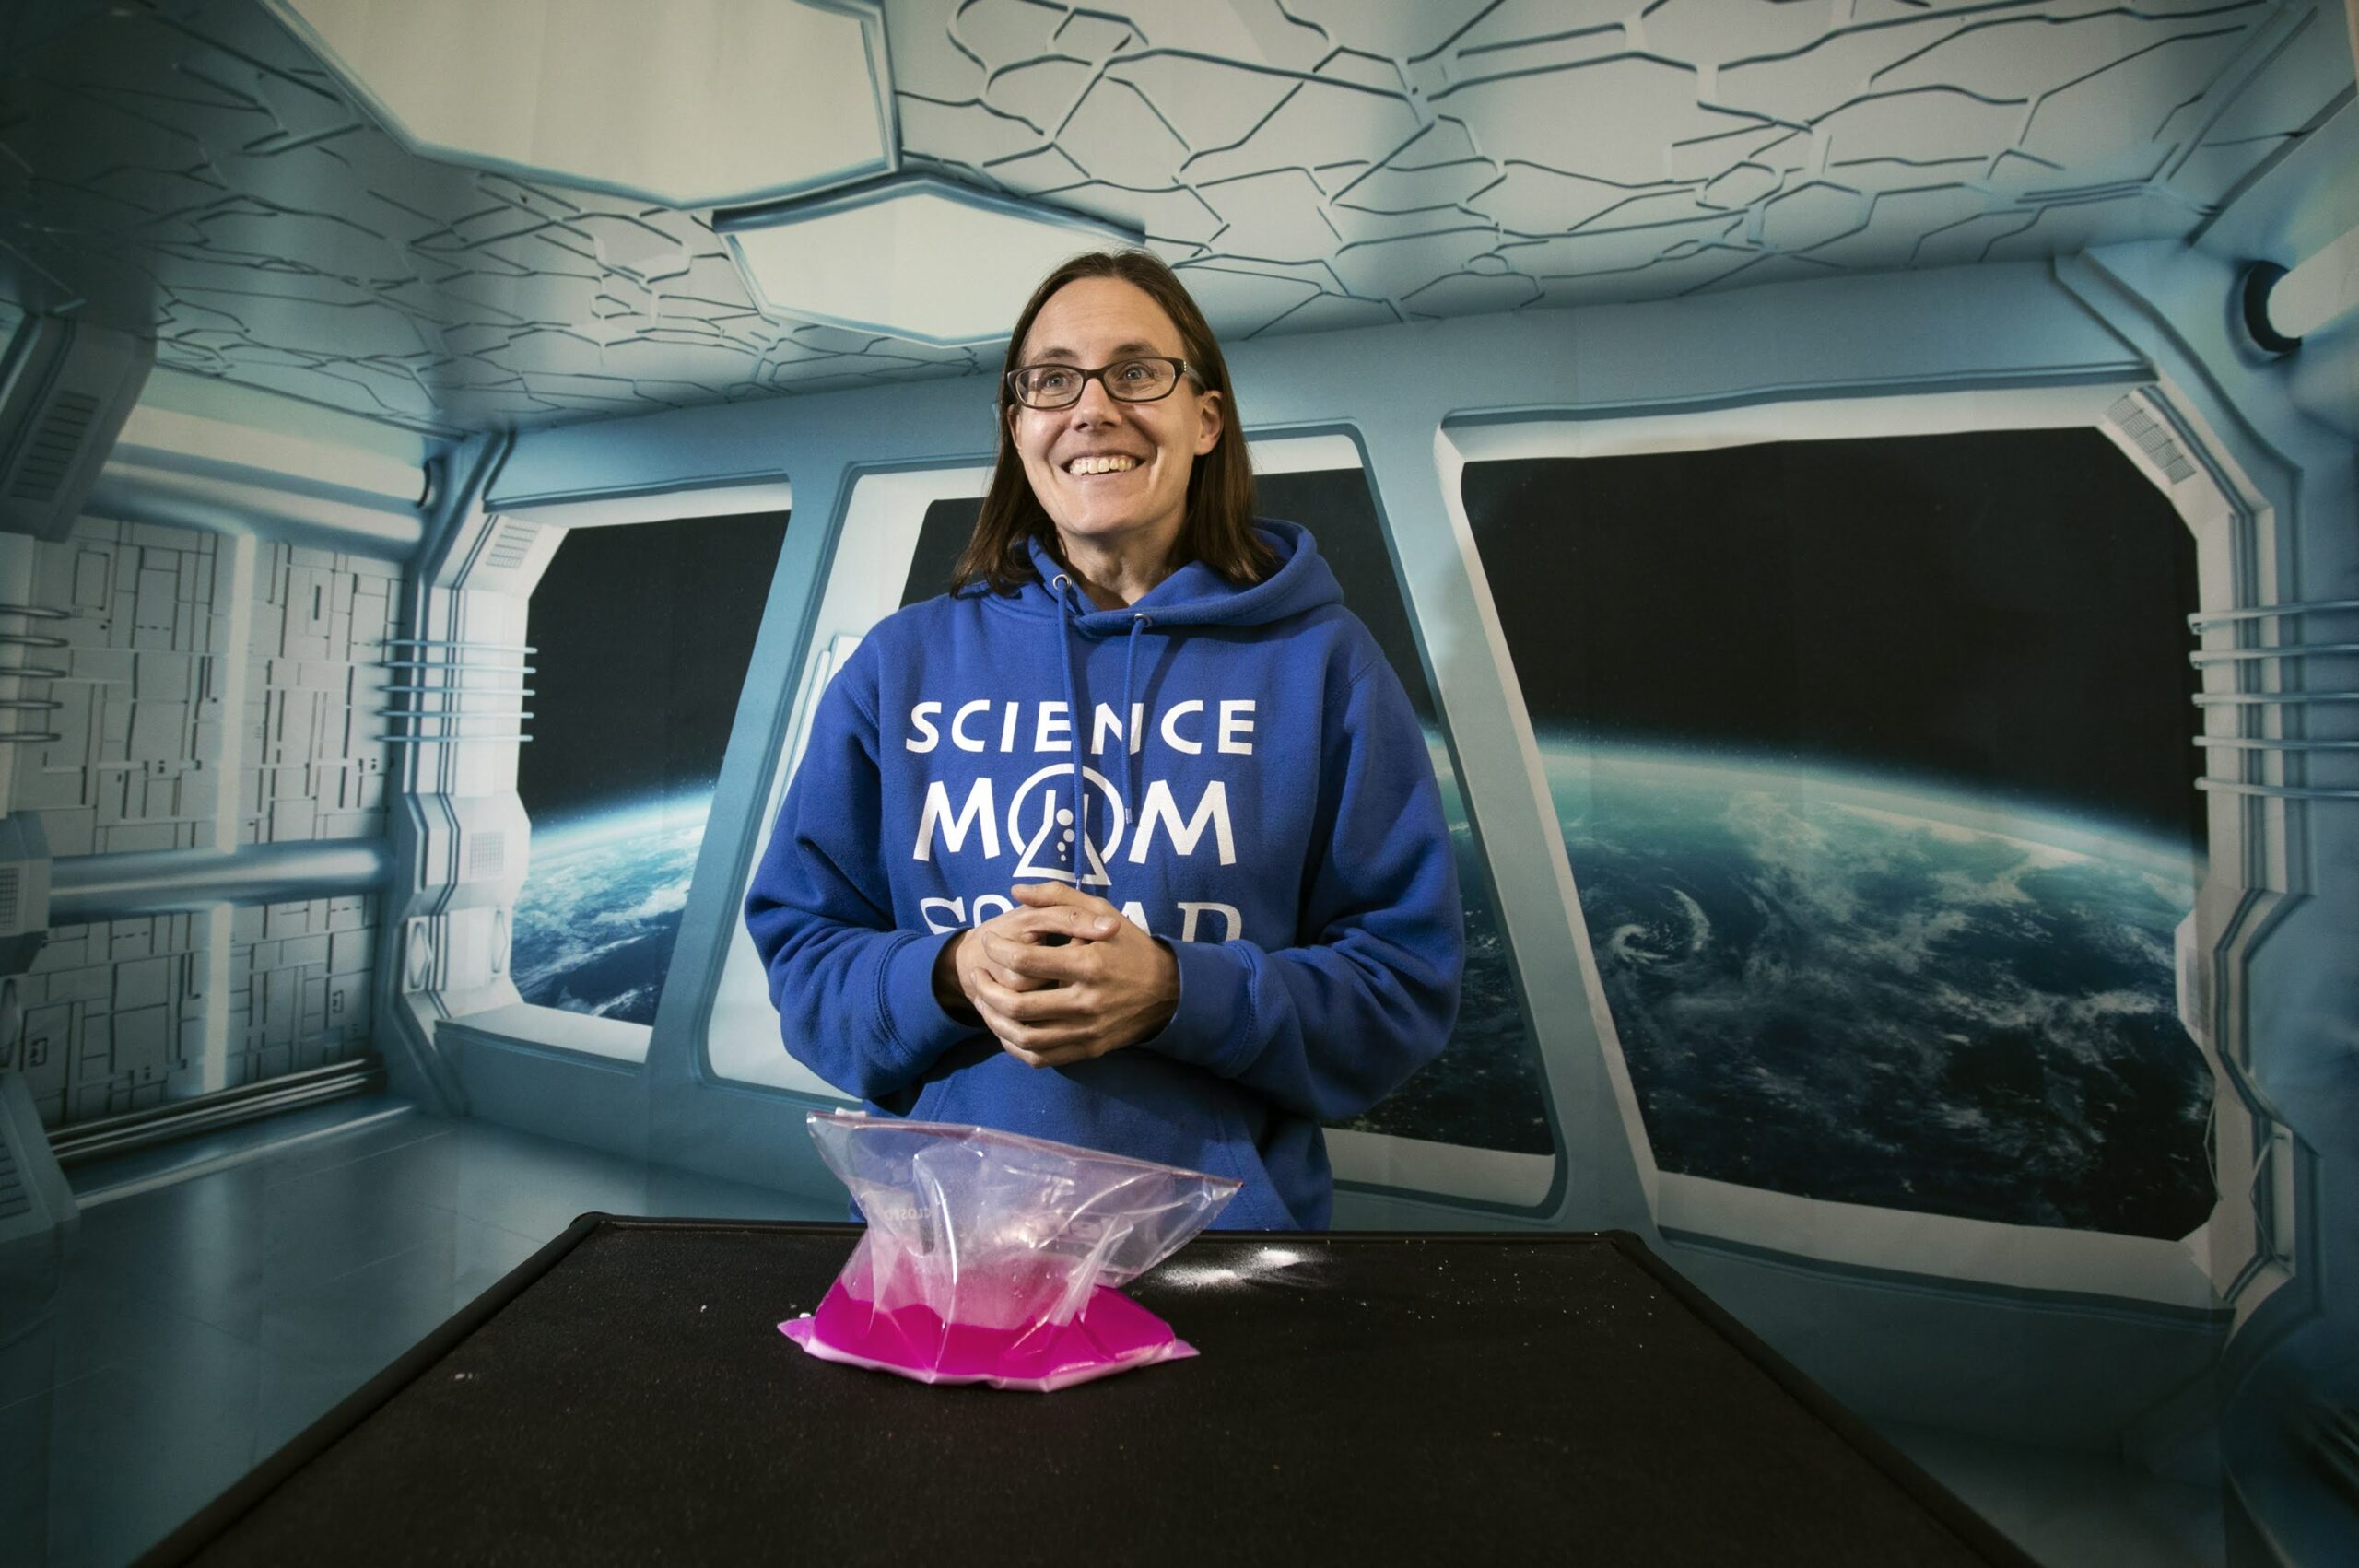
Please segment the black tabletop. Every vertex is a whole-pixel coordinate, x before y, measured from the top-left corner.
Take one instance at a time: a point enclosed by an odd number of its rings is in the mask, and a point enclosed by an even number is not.
[[[1242,1562],[1471,1554],[1619,1563],[1953,1564],[2029,1561],[1625,1234],[1203,1236],[1130,1290],[1203,1353],[1050,1394],[928,1387],[805,1356],[774,1326],[815,1305],[852,1247],[853,1226],[629,1220],[590,1215],[156,1549],[149,1562],[643,1563],[768,1561]]]

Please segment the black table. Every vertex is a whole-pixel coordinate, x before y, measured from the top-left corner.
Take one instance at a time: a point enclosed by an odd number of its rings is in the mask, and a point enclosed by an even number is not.
[[[1203,1354],[1047,1395],[921,1385],[805,1356],[774,1325],[815,1305],[851,1250],[854,1226],[621,1219],[590,1214],[158,1545],[147,1562],[614,1563],[880,1561],[930,1567],[1014,1561],[1210,1563],[1473,1558],[1633,1563],[1954,1564],[2030,1561],[1625,1234],[1204,1235],[1131,1290]]]

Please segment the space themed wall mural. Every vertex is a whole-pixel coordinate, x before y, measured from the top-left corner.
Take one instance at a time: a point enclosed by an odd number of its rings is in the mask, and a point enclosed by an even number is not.
[[[513,912],[511,972],[527,1003],[643,1024],[653,1023],[711,805],[712,790],[788,519],[783,512],[748,516],[571,530],[558,547],[531,602],[527,628],[534,651],[533,743],[519,749],[518,792],[534,825],[532,867]]]
[[[1443,716],[1438,708],[1365,474],[1356,470],[1328,470],[1269,476],[1259,482],[1259,504],[1265,512],[1300,522],[1313,533],[1343,588],[1346,603],[1368,627],[1402,683],[1425,731],[1457,858],[1468,949],[1458,1019],[1444,1054],[1352,1126],[1362,1130],[1521,1153],[1550,1154],[1555,1148],[1540,1063],[1498,919],[1490,882],[1459,785]]]
[[[1467,510],[1543,755],[1590,942],[1656,1158],[1662,1168],[1807,1197],[2003,1222],[2178,1238],[2201,1224],[2215,1200],[2207,1142],[2212,1077],[2177,1014],[2174,931],[2192,906],[2205,847],[2186,716],[2196,687],[2185,617],[2196,608],[2193,537],[2159,492],[2095,431],[2014,430],[1899,439],[1778,442],[1661,454],[1476,463],[1466,474]]]
[[[1462,498],[1543,759],[1585,927],[1655,1159],[1663,1169],[1809,1198],[2020,1224],[2178,1238],[2211,1212],[2211,1070],[2177,1019],[2174,930],[2190,909],[2206,848],[2183,715],[2195,688],[2184,618],[2196,607],[2193,540],[2163,496],[2095,431],[2013,430],[1895,439],[1770,442],[1659,455],[1475,462]],[[653,1022],[783,514],[575,530],[533,596],[537,723],[518,771],[535,854],[516,913],[512,974],[527,1002],[643,1024]],[[1470,950],[1461,1012],[1449,1049],[1351,1129],[1542,1156],[1555,1150],[1543,1064],[1383,526],[1360,469],[1264,474],[1260,509],[1309,527],[1402,681],[1426,732],[1458,850]],[[941,592],[980,503],[961,497],[927,507],[899,602]],[[618,620],[643,616],[663,634],[634,650],[610,636]],[[641,715],[630,738],[613,728],[617,710]]]
[[[1449,853],[1422,803],[1369,813],[1415,846],[1427,932],[1455,867],[1466,958],[1447,1048],[1368,1109],[1390,1036],[1431,1047],[1438,1001],[1300,1031],[1309,1057],[1363,1072],[1352,1094],[1305,1100],[1139,1032],[1114,1067],[1250,1110],[1203,1148],[1262,1155],[1283,1112],[1322,1204],[1254,1221],[1410,1237],[1623,1232],[2044,1561],[2098,1568],[2343,1562],[2359,1507],[2359,0],[776,0],[424,5],[393,0],[53,0],[0,6],[0,1564],[126,1562],[590,1211],[830,1223],[847,1211],[809,1121],[858,1102],[820,1045],[929,1012],[916,966],[823,1012],[780,1005],[807,967],[747,915],[762,867],[818,863],[776,827],[863,768],[822,742],[899,634],[885,618],[945,590],[992,476],[1018,310],[1047,271],[1084,249],[1143,251],[1185,286],[1218,347],[1222,436],[1255,465],[1258,512],[1304,529],[1405,693],[1416,731],[1386,701],[1386,757],[1433,766]],[[967,810],[1007,883],[943,885],[963,928],[1037,875],[1068,782],[1069,874],[1164,818],[1047,743],[1086,682],[1016,702]],[[1250,851],[1233,874],[1320,952],[1268,963],[1269,926],[1204,891],[1170,892],[1173,967],[1293,973],[1352,960],[1310,875]],[[1006,1057],[939,988],[960,1040],[886,1064],[909,1094]],[[1122,1080],[1097,1062],[949,1119],[1012,1123]],[[1272,1013],[1199,985],[1205,1036],[1238,1059]],[[1294,733],[1227,777],[1295,809]],[[1080,381],[1114,408],[1116,368],[1170,352],[1153,317]],[[1305,1293],[1318,1235],[1272,1244],[1287,1271],[1203,1287]],[[1166,616],[1171,667],[1238,630]],[[1486,1304],[1437,1290],[1443,1352]],[[1066,474],[1120,497],[1128,468],[1087,462]]]

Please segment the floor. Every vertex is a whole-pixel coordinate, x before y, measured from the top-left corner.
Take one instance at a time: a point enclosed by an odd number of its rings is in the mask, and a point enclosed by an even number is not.
[[[642,1164],[480,1122],[431,1119],[397,1099],[348,1101],[75,1171],[81,1223],[62,1240],[0,1248],[0,1563],[115,1568],[135,1557],[585,1211],[839,1220],[843,1207]],[[2106,1460],[1923,1429],[1892,1429],[1885,1435],[2051,1568],[2215,1568],[2221,1562],[2219,1504],[2206,1488],[2171,1485]]]
[[[2049,1568],[2225,1568],[2225,1535],[2219,1485],[2169,1480],[2103,1456],[2018,1445],[1929,1427],[1884,1425],[1881,1433],[1996,1527]]]
[[[129,1562],[586,1211],[796,1219],[842,1219],[841,1199],[820,1203],[624,1159],[478,1122],[430,1119],[398,1101],[360,1101],[279,1117],[234,1133],[72,1172],[83,1216],[59,1246],[36,1241],[0,1251],[0,1564],[111,1568]]]

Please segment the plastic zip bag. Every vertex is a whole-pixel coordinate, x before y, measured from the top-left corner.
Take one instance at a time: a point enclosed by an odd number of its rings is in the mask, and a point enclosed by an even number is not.
[[[869,1223],[851,1258],[815,1312],[778,1326],[810,1354],[933,1383],[983,1382],[996,1387],[1048,1391],[1131,1368],[1196,1354],[1160,1319],[1116,1289],[1156,1265],[1203,1227],[1239,1189],[1241,1182],[1015,1134],[962,1125],[874,1118],[857,1113],[812,1112],[807,1123],[825,1162],[847,1185]]]

